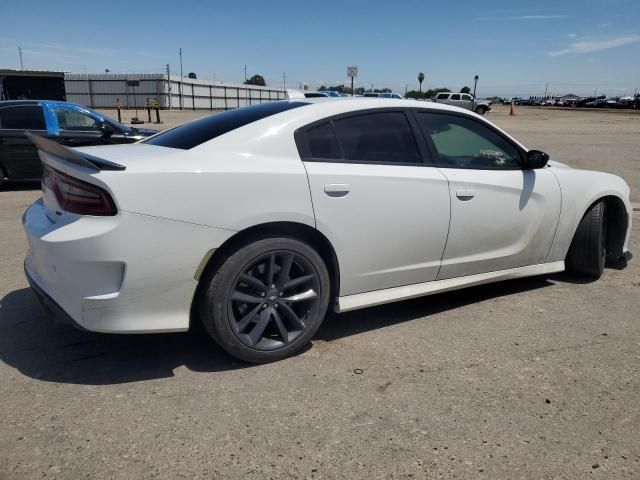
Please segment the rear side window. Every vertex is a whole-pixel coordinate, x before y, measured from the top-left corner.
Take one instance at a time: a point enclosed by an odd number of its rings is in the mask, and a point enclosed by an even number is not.
[[[282,101],[280,102],[272,102],[236,109],[213,115],[191,122],[163,132],[148,139],[144,143],[160,146],[179,149],[190,149],[224,134],[258,120],[295,108],[309,104],[299,101]]]
[[[451,96],[451,100],[460,100],[460,96],[459,94],[455,94]]]
[[[7,107],[0,109],[0,128],[7,129],[34,130],[46,130],[46,126],[42,107],[35,105],[19,105]]]
[[[415,139],[405,114],[401,112],[381,112],[354,116],[334,121],[333,126],[345,160],[378,163],[390,163],[411,164],[420,163],[420,158]]]
[[[341,153],[332,127],[329,122],[307,130],[306,134],[311,157],[319,159],[341,159]]]

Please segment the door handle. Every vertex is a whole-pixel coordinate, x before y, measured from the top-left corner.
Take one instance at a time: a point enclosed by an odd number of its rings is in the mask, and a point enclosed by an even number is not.
[[[347,195],[350,191],[350,185],[346,184],[328,184],[324,186],[324,191],[328,196],[336,198],[337,197],[343,197]]]
[[[464,201],[469,201],[475,197],[475,191],[470,189],[462,189],[456,191],[456,196],[459,200]]]

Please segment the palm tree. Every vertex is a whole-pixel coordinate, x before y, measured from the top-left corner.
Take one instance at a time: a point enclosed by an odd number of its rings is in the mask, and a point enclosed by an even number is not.
[[[419,91],[422,92],[422,88],[421,90],[422,84],[425,78],[425,74],[422,72],[420,72],[417,77],[417,78],[419,82]]]

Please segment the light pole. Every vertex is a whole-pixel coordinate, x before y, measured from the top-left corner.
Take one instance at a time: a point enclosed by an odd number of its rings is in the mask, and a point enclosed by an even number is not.
[[[180,49],[179,47],[180,66],[180,70],[181,76],[180,74],[179,90],[180,106],[180,110],[184,109],[183,108],[183,97],[182,90],[183,72],[182,51],[181,47]]]
[[[476,96],[476,92],[477,84],[479,77],[480,76],[476,75],[474,77],[474,82],[473,101],[473,110],[475,110]]]

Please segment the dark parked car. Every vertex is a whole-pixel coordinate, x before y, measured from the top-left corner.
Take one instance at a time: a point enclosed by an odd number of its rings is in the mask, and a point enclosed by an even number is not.
[[[0,184],[5,180],[39,180],[41,175],[41,167],[36,147],[25,137],[25,131],[30,130],[69,146],[80,146],[131,143],[156,133],[156,130],[131,128],[83,106],[68,102],[39,100],[18,100],[14,101],[0,101]]]

